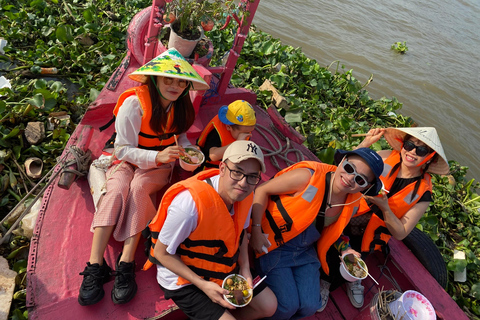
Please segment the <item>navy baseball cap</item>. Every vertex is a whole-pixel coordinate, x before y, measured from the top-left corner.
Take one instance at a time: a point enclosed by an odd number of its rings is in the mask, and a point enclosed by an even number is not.
[[[341,149],[336,150],[334,157],[335,162],[338,166],[342,160],[345,156],[354,155],[359,156],[366,161],[375,176],[375,180],[374,184],[371,188],[366,194],[367,195],[373,196],[378,194],[382,188],[383,184],[379,177],[383,174],[384,164],[382,158],[374,151],[369,148],[359,148],[353,151],[339,150]]]

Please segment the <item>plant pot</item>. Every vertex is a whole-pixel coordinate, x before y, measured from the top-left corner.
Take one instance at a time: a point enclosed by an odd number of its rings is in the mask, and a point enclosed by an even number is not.
[[[175,32],[173,27],[171,25],[170,29],[170,33],[168,45],[168,49],[174,48],[181,53],[183,57],[188,58],[192,53],[195,47],[199,41],[203,38],[204,34],[203,29],[198,25],[198,29],[200,32],[200,36],[198,39],[192,40],[185,39],[180,36]]]
[[[199,40],[192,53],[189,57],[184,58],[191,64],[195,63],[200,64],[207,68],[209,66],[212,56],[213,58],[214,49],[212,41],[206,37],[204,37]],[[170,25],[166,25],[162,30],[158,37],[159,41],[158,50],[157,55],[167,50],[169,42],[171,31]]]

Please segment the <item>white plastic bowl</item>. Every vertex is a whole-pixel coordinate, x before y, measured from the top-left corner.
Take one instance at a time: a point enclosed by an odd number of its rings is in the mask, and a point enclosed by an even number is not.
[[[185,152],[188,152],[189,150],[193,150],[199,154],[199,162],[196,164],[191,164],[186,162],[180,158],[179,157],[179,161],[181,168],[187,171],[193,171],[196,169],[204,162],[205,158],[204,154],[199,150],[195,148],[191,147],[185,147]]]
[[[249,288],[249,295],[243,298],[246,300],[244,304],[240,305],[234,303],[229,300],[226,295],[224,295],[224,299],[230,304],[236,307],[243,307],[249,304],[253,297],[253,289],[251,288]],[[244,277],[238,274],[230,274],[232,275],[228,275],[224,280],[221,287],[225,289],[226,282],[227,280],[236,276],[237,278],[241,278],[242,280],[247,281]]]
[[[344,279],[345,279],[350,282],[355,282],[353,281],[361,280],[365,279],[368,275],[368,268],[364,262],[364,264],[366,272],[364,277],[360,278],[353,275],[349,273],[345,265],[344,258],[349,255],[354,255],[350,253],[351,254],[346,254],[342,255],[341,260],[340,268],[340,272]],[[357,259],[363,262],[363,260],[359,258]]]
[[[416,291],[412,290],[408,290],[403,293],[398,299],[394,301],[389,303],[389,307],[393,315],[397,318],[403,317],[406,320],[416,320],[420,319],[425,320],[436,320],[436,316],[435,311],[431,303],[420,293]]]

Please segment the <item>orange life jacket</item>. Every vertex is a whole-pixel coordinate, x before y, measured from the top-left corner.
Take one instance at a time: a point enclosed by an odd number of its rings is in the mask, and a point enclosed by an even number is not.
[[[145,271],[155,263],[160,264],[154,257],[154,249],[157,242],[159,233],[166,219],[168,207],[179,192],[189,190],[196,205],[198,212],[197,227],[190,235],[177,249],[176,253],[187,266],[204,279],[215,282],[221,286],[224,278],[236,268],[239,253],[239,249],[243,236],[243,229],[253,201],[253,193],[243,200],[234,204],[234,214],[232,218],[224,202],[215,189],[203,180],[215,176],[220,172],[217,168],[200,172],[201,173],[175,184],[167,190],[163,197],[157,214],[149,225],[152,236],[152,245],[150,249],[149,257],[143,268]],[[178,277],[177,285],[190,283],[185,279]]]
[[[416,182],[413,182],[404,188],[388,198],[388,203],[392,212],[400,219],[414,206],[426,191],[432,191],[431,174],[425,173],[416,194],[412,201],[412,196]],[[363,252],[372,252],[376,250],[382,250],[392,236],[389,232],[383,219],[373,213],[363,235],[361,250]],[[380,178],[384,184],[386,190],[390,190],[398,174],[400,168],[398,167],[396,171],[389,176],[394,166],[401,161],[401,154],[397,151],[393,151],[384,162],[384,171]],[[370,208],[365,200],[362,198],[359,211],[358,216],[370,211]]]
[[[272,196],[268,203],[264,218],[262,220],[262,229],[263,233],[268,234],[268,239],[271,245],[268,249],[269,252],[277,248],[297,236],[312,224],[315,220],[322,205],[325,192],[325,186],[326,173],[336,171],[336,166],[326,164],[312,161],[301,161],[279,172],[276,176],[278,176],[292,170],[300,168],[308,168],[314,170],[314,172],[307,187],[301,192],[294,196],[288,194]],[[328,267],[326,261],[326,253],[331,245],[339,238],[342,233],[344,228],[358,208],[358,200],[352,204],[344,207],[337,221],[322,230],[322,234],[317,244],[317,250],[318,256],[326,273],[328,274]],[[362,197],[360,193],[347,195],[346,204]],[[265,253],[257,254],[258,257]]]
[[[121,94],[113,111],[114,117],[116,117],[120,108],[123,104],[126,98],[135,95],[138,97],[143,112],[140,130],[138,137],[138,147],[143,149],[154,150],[162,150],[166,147],[175,144],[174,133],[172,127],[174,116],[174,106],[171,107],[167,115],[167,121],[166,126],[163,130],[164,134],[158,135],[150,126],[150,120],[152,116],[152,108],[148,85],[143,85],[136,87],[132,87]],[[114,143],[114,137],[111,138],[108,143]]]
[[[197,145],[204,148],[206,141],[207,137],[212,130],[216,130],[220,137],[221,143],[221,147],[228,145],[235,141],[235,140],[232,136],[231,132],[227,129],[227,125],[220,121],[218,114],[209,122],[202,132],[199,138],[198,137]],[[209,161],[205,161],[205,165],[208,169],[208,167],[218,167],[221,161],[220,160],[216,161]]]

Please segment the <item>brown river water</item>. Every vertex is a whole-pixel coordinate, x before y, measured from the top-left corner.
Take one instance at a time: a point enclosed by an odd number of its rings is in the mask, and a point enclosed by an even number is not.
[[[281,40],[283,44],[300,47],[305,54],[325,67],[338,59],[346,70],[353,69],[353,75],[364,84],[372,73],[374,81],[366,88],[374,99],[395,97],[404,105],[399,113],[413,118],[419,126],[430,126],[436,128],[442,142],[447,158],[469,167],[468,178],[480,179],[480,2],[476,0],[431,1],[425,0],[404,1],[400,0],[380,1],[364,0],[360,1],[272,0],[261,0],[253,22],[258,28]],[[404,56],[390,49],[396,41],[406,41],[408,51]]]

